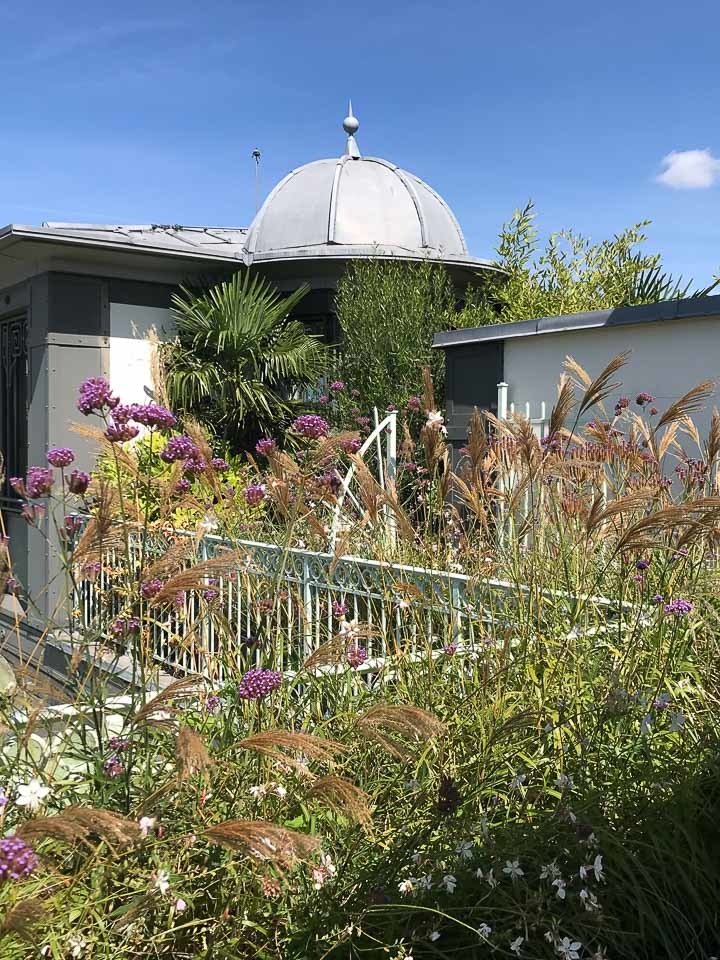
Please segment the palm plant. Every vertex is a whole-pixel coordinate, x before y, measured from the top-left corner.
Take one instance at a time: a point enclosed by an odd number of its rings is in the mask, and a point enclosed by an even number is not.
[[[282,430],[292,415],[297,402],[296,398],[303,390],[316,385],[324,369],[326,351],[319,338],[308,334],[300,322],[289,318],[293,310],[308,291],[305,285],[288,296],[282,296],[266,280],[245,271],[200,293],[186,288],[173,296],[173,316],[178,336],[165,350],[165,370],[169,400],[176,411],[192,415],[215,435],[226,440],[234,450],[248,448],[259,436]]]

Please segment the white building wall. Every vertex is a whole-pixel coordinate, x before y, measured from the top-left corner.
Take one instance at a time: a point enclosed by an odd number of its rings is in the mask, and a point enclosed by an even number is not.
[[[566,356],[572,356],[594,379],[611,359],[627,350],[631,351],[630,360],[614,379],[623,381],[617,395],[627,395],[633,402],[638,393],[645,390],[657,397],[655,405],[661,413],[674,401],[703,380],[720,378],[720,318],[700,318],[551,333],[506,340],[504,348],[504,377],[509,386],[508,401],[514,403],[517,411],[522,412],[526,403],[530,404],[531,416],[538,416],[541,402],[546,401],[548,416],[557,396],[557,386]],[[720,406],[720,399],[716,393],[704,410],[693,417],[702,437],[706,437],[713,406]],[[681,437],[683,445],[692,456],[696,449],[688,438]],[[606,410],[611,417],[616,396],[612,395],[605,403]],[[584,419],[590,419],[593,414],[586,414]]]
[[[171,331],[170,310],[163,308],[110,303],[110,314],[109,378],[112,390],[124,403],[149,402],[149,392],[153,390],[151,371],[153,344],[148,337],[152,330],[160,339]]]

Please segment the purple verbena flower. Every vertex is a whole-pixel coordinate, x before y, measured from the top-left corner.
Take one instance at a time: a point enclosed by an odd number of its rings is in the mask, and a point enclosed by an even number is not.
[[[27,473],[25,482],[26,494],[29,499],[36,499],[38,498],[50,494],[54,481],[53,469],[42,467],[30,467]]]
[[[655,604],[660,604],[664,603],[664,596],[656,592],[651,599],[651,601]]]
[[[220,697],[216,695],[212,695],[206,698],[205,705],[205,709],[208,714],[213,714],[219,711],[222,705]]]
[[[69,476],[67,481],[69,492],[78,495],[82,495],[86,492],[90,482],[90,475],[84,471],[78,470],[73,470]]]
[[[365,431],[369,430],[370,424],[371,422],[369,417],[363,416],[358,416],[356,419],[356,423],[361,430]]]
[[[261,700],[270,694],[282,684],[282,676],[280,672],[266,669],[251,669],[245,673],[238,687],[238,697],[247,700]]]
[[[450,656],[454,655],[457,651],[458,647],[457,643],[454,642],[444,645],[444,651],[446,655]]]
[[[139,427],[129,423],[119,423],[111,421],[104,432],[105,437],[112,443],[121,443],[129,441],[137,437],[140,431]]]
[[[68,448],[53,448],[48,451],[46,457],[49,464],[54,467],[59,468],[63,468],[68,466],[74,462],[75,458],[74,452]]]
[[[8,836],[0,839],[0,882],[11,880],[19,880],[25,878],[38,866],[39,860],[31,847],[18,836]]]
[[[114,409],[119,403],[119,399],[113,395],[109,384],[104,378],[94,377],[87,379],[80,385],[77,404],[78,410],[86,416],[94,412],[100,413],[107,409]]]
[[[208,578],[208,587],[204,590],[202,592],[203,599],[207,602],[211,602],[215,600],[219,597],[219,591],[217,588],[219,582],[218,578]]]
[[[400,464],[400,468],[409,472],[413,472],[417,470],[417,464],[411,461]]]
[[[214,469],[219,472],[226,472],[230,470],[230,464],[222,458],[218,457],[214,457],[211,461],[211,464]]]
[[[411,396],[407,402],[407,409],[412,412],[418,412],[421,408],[421,400],[419,396]]]
[[[339,392],[344,390],[346,386],[345,382],[338,380],[332,381],[329,386],[329,389],[334,392]]]
[[[108,746],[114,753],[121,753],[128,749],[130,745],[130,740],[122,738],[118,736],[114,736],[108,739]]]
[[[663,609],[666,614],[680,617],[690,614],[694,609],[694,604],[686,599],[679,598],[664,605]]]
[[[83,518],[77,515],[71,514],[64,517],[63,528],[64,534],[68,537],[72,537],[78,533],[79,533],[83,526]]]
[[[189,480],[185,478],[180,478],[175,485],[175,491],[178,493],[184,493],[189,490],[191,485]]]
[[[124,773],[124,768],[119,758],[115,754],[103,762],[103,770],[106,776],[110,778],[116,778],[120,776]]]
[[[325,395],[321,395],[318,399],[318,403],[321,405],[326,405],[328,404],[330,400],[329,396]]]
[[[332,612],[335,617],[339,619],[345,617],[348,611],[348,607],[343,603],[339,601],[335,600],[332,603]]]
[[[635,566],[637,570],[642,571],[647,570],[650,565],[650,561],[646,559],[640,559],[636,561]]]
[[[295,431],[308,438],[313,439],[319,439],[327,436],[329,432],[329,425],[327,421],[318,415],[312,414],[304,414],[295,419],[292,426]]]
[[[261,455],[267,456],[276,451],[277,447],[275,440],[271,438],[262,438],[257,441],[255,448],[257,453]]]
[[[168,463],[198,457],[199,453],[198,447],[194,440],[186,435],[172,436],[160,454],[160,458]]]
[[[368,658],[368,653],[366,649],[352,644],[347,651],[347,662],[351,667],[356,669],[362,665]]]
[[[160,578],[154,578],[141,584],[141,593],[144,599],[150,599],[156,595],[162,589],[163,583]]]
[[[204,472],[207,468],[207,462],[200,455],[186,459],[183,463],[183,468],[184,472],[194,475],[198,475]]]
[[[394,404],[390,403],[392,404],[387,405],[386,410],[387,413],[396,412],[398,411],[398,407]]]
[[[358,452],[362,445],[362,441],[358,438],[344,438],[340,440],[340,446],[343,451],[349,454],[353,454]]]
[[[649,403],[652,403],[656,398],[648,392],[642,391],[637,395],[636,400],[636,404],[642,407]]]
[[[151,428],[158,428],[166,430],[174,428],[177,424],[177,420],[174,414],[166,408],[155,403],[147,404],[131,404],[131,418],[137,422]]]
[[[173,603],[176,608],[181,608],[184,606],[186,599],[186,595],[185,591],[179,591],[175,596]]]
[[[252,506],[256,506],[264,500],[266,496],[266,488],[265,484],[251,484],[246,489],[244,493],[244,497],[247,503]]]
[[[688,548],[682,547],[678,551],[674,552],[672,556],[672,560],[676,561],[685,558],[690,554]]]

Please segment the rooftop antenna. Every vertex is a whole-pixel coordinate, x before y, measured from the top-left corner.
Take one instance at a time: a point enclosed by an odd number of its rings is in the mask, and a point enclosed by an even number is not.
[[[255,175],[255,190],[256,210],[256,214],[259,209],[259,168],[261,156],[260,149],[256,148],[252,151],[252,156],[255,161],[256,168]]]

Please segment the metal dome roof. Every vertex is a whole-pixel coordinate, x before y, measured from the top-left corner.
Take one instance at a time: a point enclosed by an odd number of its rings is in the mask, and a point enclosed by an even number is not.
[[[248,262],[269,262],[295,259],[389,257],[417,260],[429,258],[448,263],[481,268],[491,264],[469,256],[462,232],[449,206],[422,180],[386,160],[361,156],[353,135],[359,126],[351,109],[343,125],[348,136],[346,153],[338,159],[318,160],[297,168],[276,185],[258,212],[249,230],[245,250]]]

